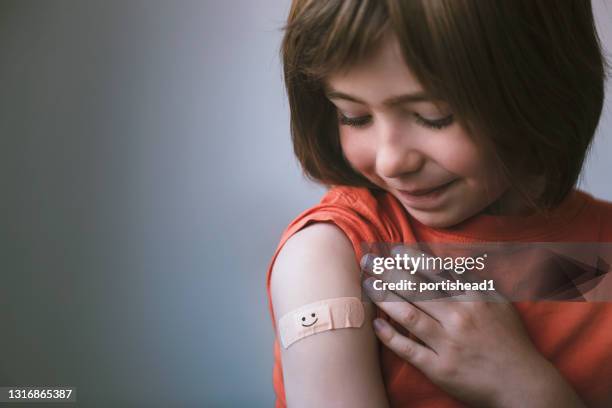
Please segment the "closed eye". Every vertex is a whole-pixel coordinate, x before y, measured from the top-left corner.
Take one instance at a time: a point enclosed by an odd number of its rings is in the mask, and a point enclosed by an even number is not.
[[[453,113],[443,118],[434,120],[426,119],[417,113],[412,113],[415,120],[418,124],[427,128],[434,129],[438,130],[446,127],[450,125],[454,122],[454,118]],[[359,128],[364,127],[372,120],[370,115],[352,118],[339,113],[338,116],[340,125],[344,125]]]
[[[339,120],[342,125],[345,125],[353,127],[362,127],[366,125],[369,121],[370,120],[370,116],[364,116],[355,118],[351,118],[346,116],[342,114],[339,114]]]

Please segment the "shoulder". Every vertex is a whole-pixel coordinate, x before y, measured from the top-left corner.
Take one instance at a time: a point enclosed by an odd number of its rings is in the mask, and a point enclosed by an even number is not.
[[[342,231],[352,244],[356,255],[360,253],[361,244],[365,242],[386,242],[394,240],[400,240],[396,221],[399,210],[394,206],[389,204],[389,197],[384,193],[372,191],[366,188],[343,186],[335,186],[326,193],[318,204],[300,213],[289,225],[281,238],[281,245],[289,237],[309,224],[316,221],[332,223]]]
[[[604,215],[609,217],[612,216],[612,202],[604,199],[595,197],[590,194],[586,193],[583,194],[587,194],[588,197],[592,204],[593,205],[598,208],[600,212]]]
[[[606,200],[601,198],[594,197],[592,194],[579,190],[579,194],[583,196],[585,200],[585,205],[582,212],[590,219],[593,226],[598,229],[599,241],[607,242],[612,240],[612,202]]]
[[[284,231],[268,268],[267,282],[271,288],[271,297],[277,298],[272,293],[286,292],[275,289],[306,280],[314,282],[325,282],[325,287],[335,290],[339,288],[331,285],[354,283],[359,275],[358,263],[363,255],[364,244],[380,242],[402,242],[400,230],[405,220],[401,220],[400,210],[385,192],[372,191],[366,188],[345,186],[334,186],[324,195],[318,204],[304,211],[294,218]]]
[[[384,192],[378,191],[374,191],[368,188],[363,187],[341,186],[334,186],[325,194],[321,201],[321,204],[330,203],[334,203],[338,205],[349,207],[355,211],[359,212],[372,213],[378,212],[381,206],[381,200],[384,196]]]
[[[277,317],[300,305],[331,297],[350,296],[360,296],[360,270],[356,260],[353,246],[342,230],[332,223],[318,222],[309,225],[297,232],[288,239],[280,250],[273,265],[270,283],[271,295]]]
[[[371,225],[360,213],[361,202],[358,197],[366,192],[356,193],[352,187],[336,187],[329,190],[317,204],[303,211],[290,222],[281,235],[279,242],[268,266],[266,277],[270,311],[273,317],[290,307],[296,297],[287,295],[302,289],[306,292],[299,295],[300,301],[312,300],[316,302],[315,296],[326,296],[325,289],[343,293],[341,285],[355,284],[359,275],[357,265],[362,243],[370,240],[377,241]],[[319,286],[320,293],[306,293],[307,287]]]

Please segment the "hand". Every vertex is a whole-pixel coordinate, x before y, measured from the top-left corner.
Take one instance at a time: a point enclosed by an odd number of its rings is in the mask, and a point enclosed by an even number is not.
[[[441,278],[429,272],[417,271],[414,275],[408,271],[396,269],[368,279],[365,286],[373,301],[388,315],[422,341],[421,343],[402,335],[383,319],[374,320],[375,333],[383,343],[401,357],[419,369],[432,381],[452,396],[473,406],[551,406],[533,404],[544,395],[562,395],[570,397],[565,402],[571,404],[565,406],[582,406],[576,395],[546,359],[541,356],[531,341],[514,307],[500,295],[473,291],[466,295],[451,296],[441,290],[436,293],[429,292],[427,297],[437,299],[445,297],[442,301],[416,301],[414,291],[373,291],[370,280],[379,279],[385,282],[399,282],[404,279],[419,283],[431,281],[440,282]],[[395,254],[411,253],[406,247],[393,250]],[[367,265],[363,268],[371,274]],[[463,275],[461,281],[469,281]]]

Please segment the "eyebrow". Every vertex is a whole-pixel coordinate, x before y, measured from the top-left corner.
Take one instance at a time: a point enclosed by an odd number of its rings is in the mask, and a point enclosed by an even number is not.
[[[383,105],[391,107],[405,103],[429,101],[434,101],[435,99],[431,95],[424,91],[418,91],[418,92],[399,95],[391,97],[383,101]],[[365,102],[351,95],[331,89],[325,90],[325,95],[330,99],[342,99],[361,104],[366,104]]]

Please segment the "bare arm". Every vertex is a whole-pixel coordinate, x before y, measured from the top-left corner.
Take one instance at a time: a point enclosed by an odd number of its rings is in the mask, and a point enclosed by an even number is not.
[[[372,303],[365,303],[365,322],[361,328],[346,328],[321,332],[302,339],[285,349],[281,345],[281,356],[287,404],[289,408],[342,406],[359,407],[389,407],[383,382],[378,358],[377,341],[371,322],[374,317],[374,309]],[[315,223],[304,228],[289,239],[278,254],[272,271],[271,284],[271,293],[276,322],[286,313],[304,305],[324,299],[351,296],[361,298],[360,272],[351,243],[341,230],[333,224]]]

